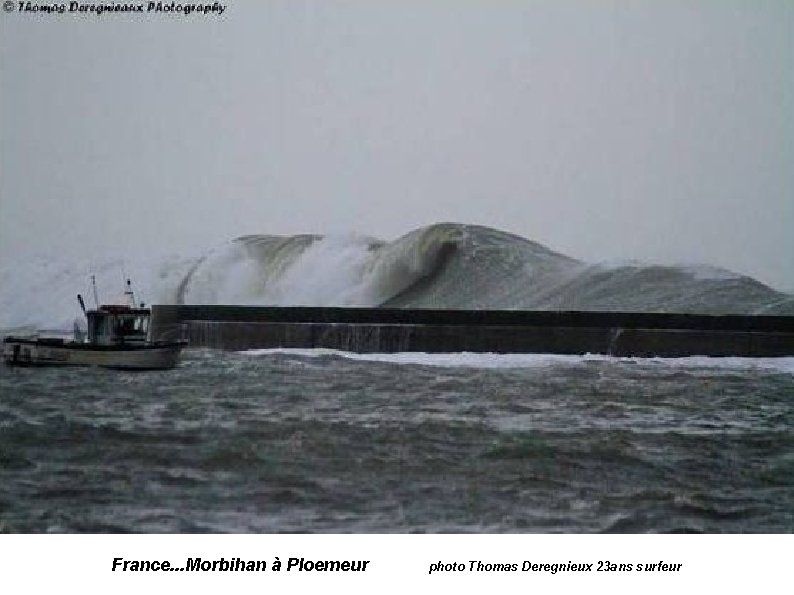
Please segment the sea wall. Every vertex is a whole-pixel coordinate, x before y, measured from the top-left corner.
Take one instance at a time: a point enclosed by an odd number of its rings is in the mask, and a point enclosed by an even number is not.
[[[153,307],[152,334],[155,339],[187,339],[191,346],[235,350],[262,348],[326,348],[360,352],[447,352],[546,353],[572,354],[599,353],[621,356],[650,356],[673,357],[693,355],[726,356],[794,356],[794,316],[716,316],[606,312],[587,312],[451,310],[422,310],[367,308],[277,307],[165,305]]]

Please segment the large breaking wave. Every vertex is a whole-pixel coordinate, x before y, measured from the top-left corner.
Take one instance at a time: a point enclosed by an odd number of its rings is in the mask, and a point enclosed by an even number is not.
[[[126,275],[135,281],[139,298],[149,303],[364,306],[476,309],[610,310],[631,311],[794,315],[794,296],[779,292],[751,278],[709,266],[662,266],[633,263],[614,265],[584,263],[518,236],[486,227],[448,223],[419,228],[389,243],[365,236],[269,235],[244,236],[197,256],[160,258],[147,261],[112,258],[102,262],[91,261],[66,263],[41,258],[28,262],[15,262],[0,269],[0,329],[27,326],[67,329],[80,314],[74,298],[78,292],[90,295],[90,275],[96,275],[102,301],[116,301]]]

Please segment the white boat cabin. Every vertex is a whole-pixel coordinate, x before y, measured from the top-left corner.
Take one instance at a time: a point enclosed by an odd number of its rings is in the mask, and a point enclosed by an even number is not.
[[[132,308],[128,306],[102,305],[96,310],[87,311],[88,339],[89,343],[104,345],[111,345],[129,343],[142,343],[148,341],[150,318],[151,314],[149,309],[141,308]]]

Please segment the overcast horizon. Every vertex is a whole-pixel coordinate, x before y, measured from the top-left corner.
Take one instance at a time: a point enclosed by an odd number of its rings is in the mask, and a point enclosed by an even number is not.
[[[447,221],[490,226],[523,236],[586,262],[633,260],[665,264],[704,263],[749,275],[780,290],[794,293],[794,3],[784,0],[749,3],[731,0],[477,2],[473,0],[287,0],[260,2],[237,0],[221,16],[25,14],[5,11],[0,18],[0,259],[19,258],[33,253],[74,258],[129,251],[196,253],[243,234],[360,233],[391,240],[420,226]]]

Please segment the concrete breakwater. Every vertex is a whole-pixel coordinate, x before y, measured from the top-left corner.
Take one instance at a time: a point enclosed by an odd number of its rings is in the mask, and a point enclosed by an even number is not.
[[[794,355],[794,316],[714,316],[655,313],[529,311],[509,310],[420,310],[377,308],[285,307],[172,305],[154,305],[151,333],[155,339],[183,338],[192,346],[234,350],[265,348],[327,348],[358,352],[468,352],[577,354],[596,353],[620,356],[651,356],[676,357],[693,355],[773,357]]]

